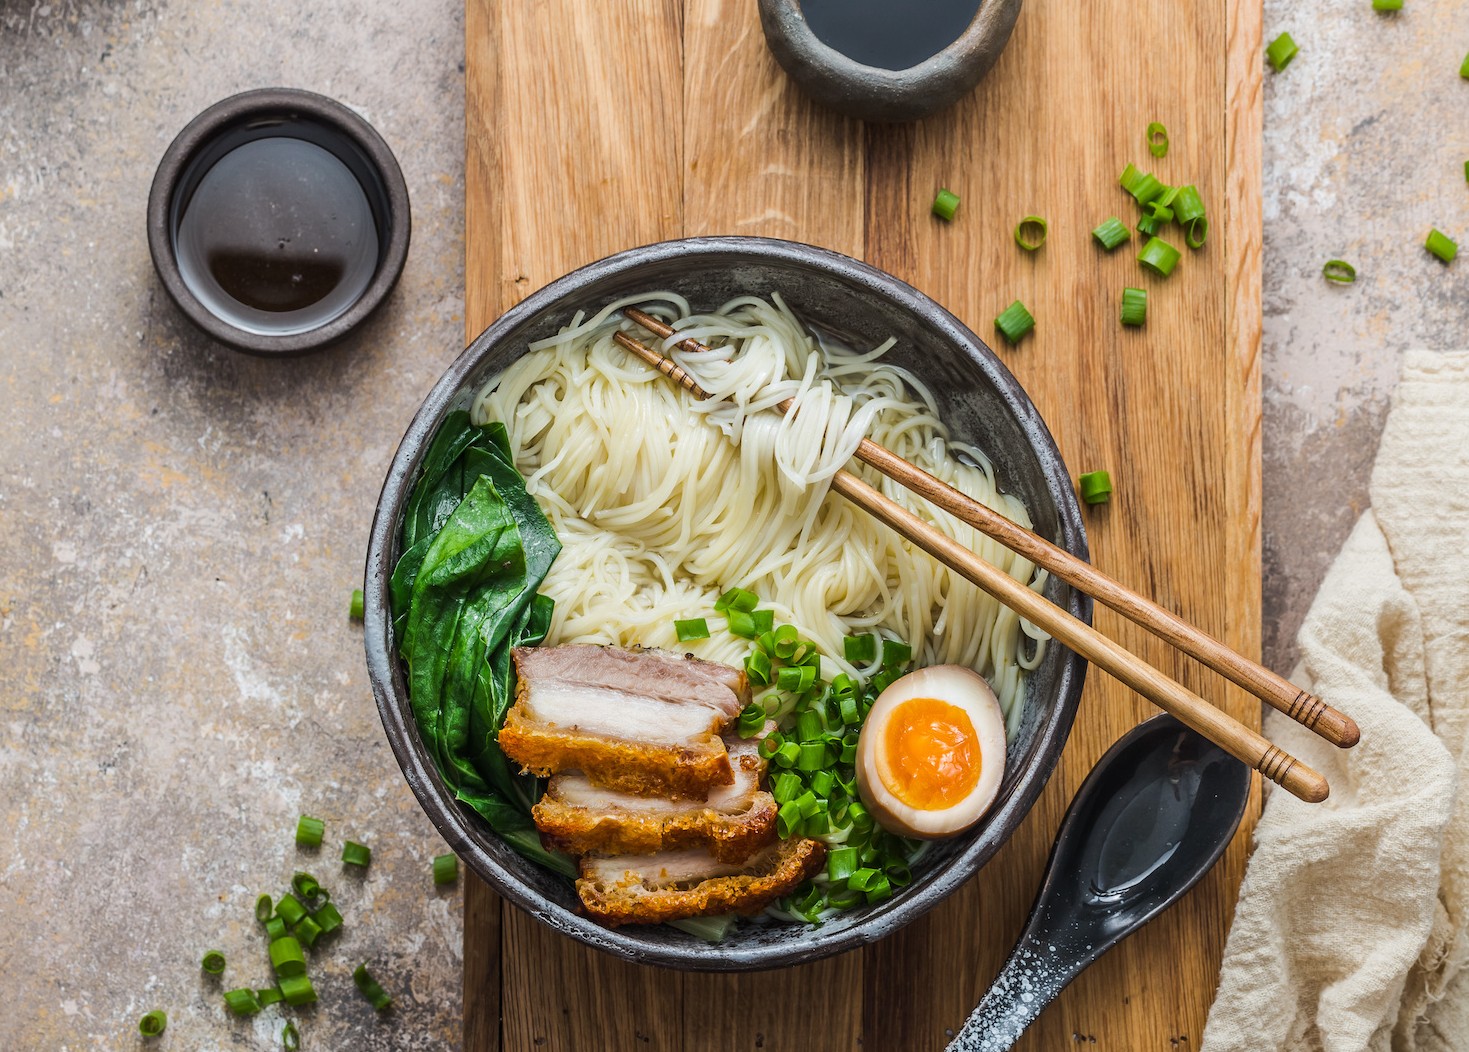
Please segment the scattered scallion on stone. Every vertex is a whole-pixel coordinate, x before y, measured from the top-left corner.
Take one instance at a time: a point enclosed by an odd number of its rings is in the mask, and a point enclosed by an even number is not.
[[[282,1002],[285,999],[279,987],[275,986],[259,989],[256,992],[257,999],[262,1008]]]
[[[1356,271],[1353,265],[1343,260],[1334,259],[1326,262],[1322,269],[1323,277],[1328,281],[1343,284],[1349,284],[1356,281]]]
[[[317,995],[308,976],[304,972],[298,975],[280,977],[278,984],[279,988],[286,1003],[293,1006],[298,1006],[317,1002]]]
[[[343,846],[341,860],[345,864],[367,869],[371,861],[371,851],[368,846],[352,841],[346,841]]]
[[[224,992],[223,997],[226,1005],[233,1014],[243,1016],[254,1015],[261,1011],[262,1006],[255,992],[247,987]]]
[[[995,319],[996,327],[1011,345],[1015,344],[1035,328],[1035,319],[1019,300],[1016,300]]]
[[[312,917],[314,921],[320,928],[323,935],[329,934],[342,926],[343,918],[335,905],[330,902],[326,902],[316,910]]]
[[[320,847],[324,830],[324,822],[319,819],[305,815],[300,815],[295,836],[297,846],[308,847]]]
[[[362,620],[364,616],[364,592],[360,589],[355,589],[351,594],[349,609],[349,618],[358,621]]]
[[[204,955],[201,961],[201,967],[207,974],[218,975],[222,974],[226,966],[226,959],[222,952],[215,950],[209,950]]]
[[[392,999],[368,971],[365,962],[354,970],[353,977],[356,987],[377,1011],[383,1011],[391,1005]]]
[[[281,1035],[282,1045],[285,1052],[299,1052],[300,1046],[300,1037],[298,1029],[293,1020],[288,1020],[283,1027]]]
[[[304,974],[305,970],[305,961],[299,941],[294,937],[289,935],[272,941],[269,945],[269,954],[272,966],[277,976],[283,980]]]
[[[1288,32],[1283,32],[1266,47],[1266,57],[1274,71],[1278,73],[1284,70],[1293,60],[1299,52],[1299,48]]]
[[[952,221],[961,200],[957,195],[945,188],[941,188],[937,193],[932,204],[932,213],[946,221]]]
[[[441,886],[454,883],[458,876],[458,858],[454,853],[435,856],[432,862],[433,878],[435,885]]]
[[[1427,237],[1425,244],[1427,251],[1445,263],[1451,263],[1457,254],[1457,243],[1437,229],[1432,227]]]
[[[1403,0],[1373,0],[1372,5],[1374,10],[1379,11],[1394,11],[1401,10],[1403,4]]]
[[[301,920],[309,911],[292,895],[288,893],[281,896],[277,904],[277,916],[288,926],[293,926]]]
[[[163,1033],[167,1025],[167,1017],[165,1012],[161,1010],[151,1010],[141,1017],[138,1025],[139,1033],[144,1037],[154,1037]]]

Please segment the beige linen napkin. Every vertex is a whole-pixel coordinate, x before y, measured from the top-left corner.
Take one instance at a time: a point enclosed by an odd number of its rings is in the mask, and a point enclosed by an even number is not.
[[[1328,776],[1333,790],[1327,803],[1309,806],[1280,791],[1268,793],[1226,949],[1217,996],[1204,1034],[1202,1052],[1469,1050],[1469,848],[1469,802],[1455,794],[1469,760],[1469,353],[1414,352],[1408,355],[1371,478],[1372,509],[1361,518],[1330,570],[1301,631],[1302,664],[1294,678],[1358,721],[1363,739],[1354,750],[1336,750],[1272,710],[1265,718],[1266,735]]]

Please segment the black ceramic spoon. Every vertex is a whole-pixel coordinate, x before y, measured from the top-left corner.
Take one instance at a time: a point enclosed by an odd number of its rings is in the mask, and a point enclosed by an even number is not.
[[[1248,800],[1252,771],[1218,747],[1165,714],[1142,723],[1115,744],[1088,775],[1063,819],[1036,902],[1017,945],[987,993],[948,1048],[948,1052],[1004,1052],[1065,986],[1106,951],[1179,899],[1214,865],[1235,832]]]

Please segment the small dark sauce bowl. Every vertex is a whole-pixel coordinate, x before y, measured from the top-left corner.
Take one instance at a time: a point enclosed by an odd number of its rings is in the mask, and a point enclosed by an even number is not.
[[[289,357],[310,353],[342,339],[374,312],[395,286],[406,260],[411,229],[409,196],[402,172],[389,146],[369,123],[342,104],[321,95],[297,89],[271,88],[248,91],[222,100],[202,112],[184,128],[165,151],[152,183],[147,210],[147,236],[153,263],[166,291],[184,314],[207,335],[235,349],[261,357]],[[247,331],[210,310],[189,287],[178,264],[177,239],[180,220],[189,199],[212,166],[231,151],[250,141],[273,137],[288,125],[292,137],[302,138],[332,153],[356,178],[365,194],[377,232],[378,254],[372,279],[345,311],[304,332],[272,334]]]

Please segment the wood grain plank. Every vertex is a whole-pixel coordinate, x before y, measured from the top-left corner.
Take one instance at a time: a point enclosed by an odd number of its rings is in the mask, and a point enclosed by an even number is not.
[[[863,251],[865,162],[861,124],[815,107],[781,72],[763,42],[756,6],[746,0],[685,0],[685,30],[685,235],[742,234],[803,240],[860,257]],[[691,1050],[789,1049],[804,1052],[844,1052],[859,1046],[862,1016],[859,1003],[841,992],[861,990],[861,954],[849,954],[804,967],[743,975],[691,974],[684,978],[684,998],[699,1009],[686,1015],[682,1047]],[[820,1011],[792,1011],[793,1005],[820,1005]]]
[[[1112,504],[1087,515],[1095,562],[1248,653],[1256,619],[1230,615],[1237,607],[1224,579],[1258,578],[1258,568],[1240,560],[1238,501],[1252,483],[1233,447],[1242,422],[1224,409],[1239,382],[1227,358],[1227,269],[1219,241],[1186,259],[1167,282],[1141,272],[1134,260],[1139,241],[1108,257],[1093,246],[1087,232],[1109,214],[1132,221],[1137,209],[1115,184],[1128,161],[1155,168],[1164,182],[1195,181],[1219,215],[1226,178],[1223,2],[1200,0],[1144,10],[1027,3],[1007,52],[972,98],[918,126],[869,135],[868,259],[932,294],[997,346],[1050,423],[1073,471],[1108,468],[1118,488]],[[1002,961],[1030,905],[1054,830],[1082,777],[1111,742],[1150,710],[1138,699],[1093,671],[1063,764],[1021,831],[973,883],[925,920],[868,951],[866,1042],[874,1047],[940,1048],[971,1008]],[[1175,909],[1086,972],[1017,1047],[1028,1049],[1071,1047],[1091,1037],[1125,1049],[1197,1047],[1244,858],[1243,835],[1215,873]],[[1098,628],[1256,726],[1259,706],[1113,614],[1099,610]],[[1036,335],[1014,350],[998,342],[991,319],[1018,297],[1038,318]],[[1150,290],[1149,326],[1124,332],[1115,320],[1123,284]],[[1034,212],[1050,220],[1050,238],[1039,254],[1021,254],[1008,237],[1019,217]],[[938,186],[947,185],[965,200],[955,223],[946,225],[922,213]],[[1155,118],[1169,126],[1174,142],[1168,157],[1154,163],[1143,146],[1144,127]],[[1128,43],[1151,33],[1170,45],[1141,51]],[[884,997],[885,976],[903,975],[901,990]]]

